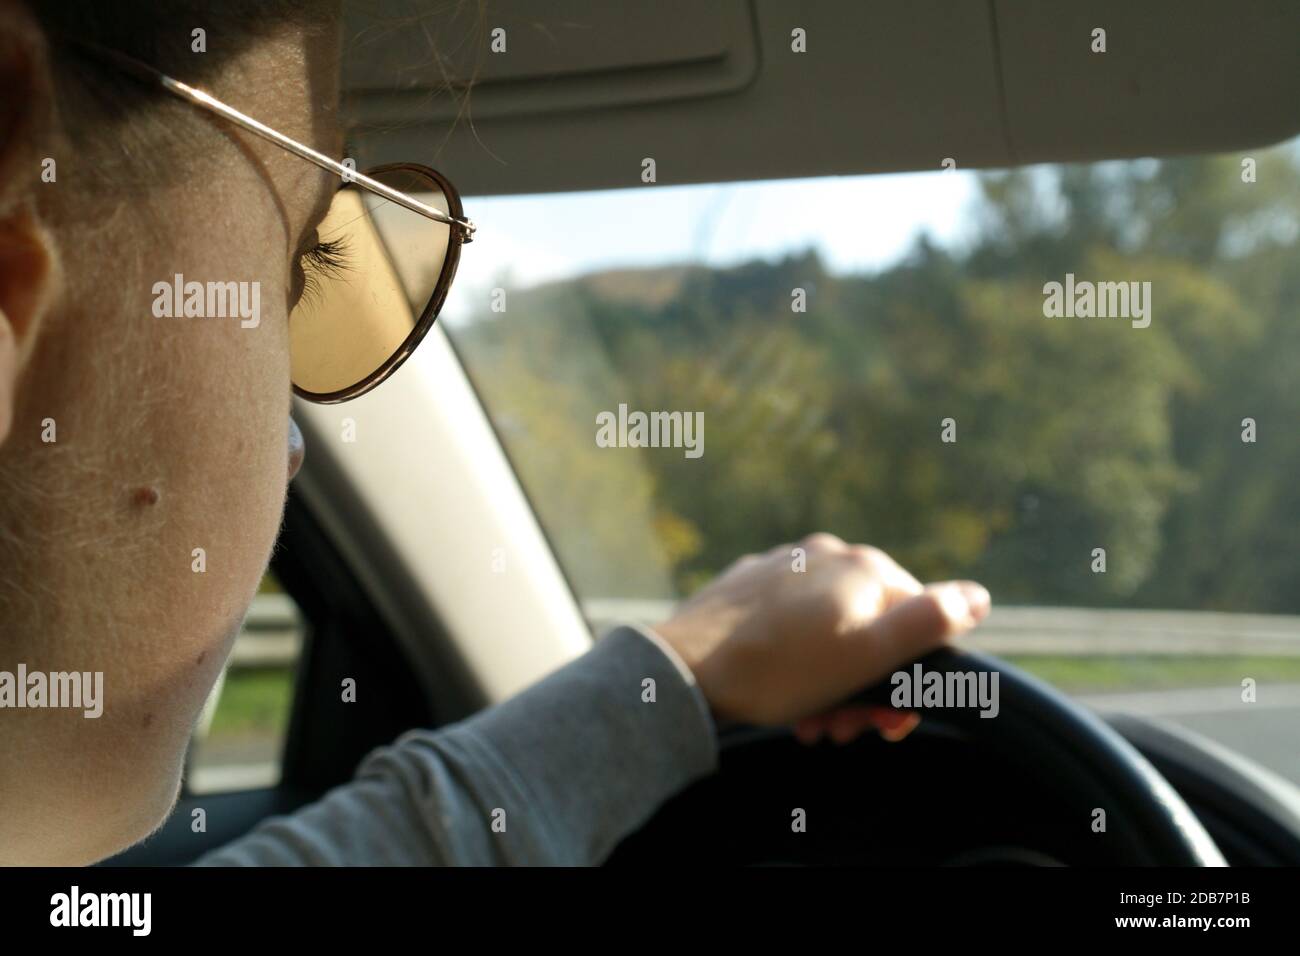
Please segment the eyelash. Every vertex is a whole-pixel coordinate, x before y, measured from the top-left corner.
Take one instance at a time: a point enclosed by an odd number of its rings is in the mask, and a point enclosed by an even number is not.
[[[333,277],[347,269],[349,259],[346,240],[320,241],[302,255],[304,270],[320,275]]]
[[[350,258],[346,240],[339,239],[319,242],[302,254],[300,259],[305,281],[302,295],[304,299],[319,292],[321,280],[327,278],[337,278],[349,269]]]

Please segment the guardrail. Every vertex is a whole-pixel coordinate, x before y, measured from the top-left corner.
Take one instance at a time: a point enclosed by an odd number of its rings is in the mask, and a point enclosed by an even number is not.
[[[301,650],[303,627],[300,615],[292,599],[285,594],[257,594],[245,619],[243,627],[233,646],[228,665],[236,669],[289,666],[296,660]]]
[[[996,607],[983,625],[965,641],[971,646],[1000,655],[1145,655],[1300,656],[1300,616],[1177,611],[1040,607]],[[293,601],[285,595],[257,595],[231,656],[232,668],[283,666],[292,663],[300,652],[302,625]],[[583,610],[595,633],[599,634],[620,623],[653,623],[667,618],[676,602],[633,599],[594,599],[583,602]]]
[[[969,646],[1000,655],[1058,654],[1063,655],[1145,655],[1300,656],[1300,616],[1244,614],[1212,612],[1012,606],[995,608],[980,628],[965,640]],[[621,622],[652,623],[666,619],[675,604],[671,601],[601,599],[584,602],[584,612],[598,634]]]

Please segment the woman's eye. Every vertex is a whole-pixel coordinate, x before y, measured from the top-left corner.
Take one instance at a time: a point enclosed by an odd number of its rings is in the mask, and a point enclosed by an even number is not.
[[[301,287],[292,300],[295,305],[305,297],[318,294],[324,279],[336,280],[344,277],[349,269],[349,258],[345,240],[319,241],[301,255],[295,265],[294,273],[301,273]]]
[[[306,273],[335,278],[347,269],[349,260],[345,240],[330,240],[328,241],[319,241],[302,255],[302,263]]]

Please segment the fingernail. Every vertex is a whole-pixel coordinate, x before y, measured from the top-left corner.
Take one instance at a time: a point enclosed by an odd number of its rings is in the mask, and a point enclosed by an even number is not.
[[[971,617],[978,622],[986,617],[991,607],[991,597],[988,591],[982,586],[973,582],[963,582],[958,586],[968,605]]]
[[[935,595],[939,602],[945,615],[953,627],[963,629],[972,625],[978,620],[963,587],[958,584],[947,584],[935,589]]]
[[[891,743],[899,742],[906,738],[920,723],[920,717],[914,713],[904,713],[901,721],[894,725],[880,728],[881,737]]]

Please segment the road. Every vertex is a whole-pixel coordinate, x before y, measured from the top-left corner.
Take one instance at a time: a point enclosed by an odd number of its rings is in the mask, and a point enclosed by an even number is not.
[[[1300,786],[1300,684],[1260,684],[1255,703],[1242,703],[1239,689],[1231,687],[1080,696],[1076,698],[1101,712],[1120,712],[1140,716],[1153,716],[1185,727],[1240,753]]]

